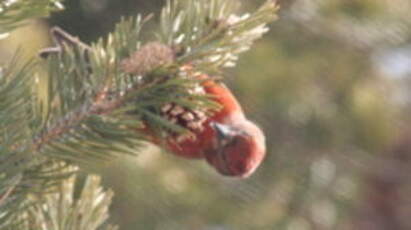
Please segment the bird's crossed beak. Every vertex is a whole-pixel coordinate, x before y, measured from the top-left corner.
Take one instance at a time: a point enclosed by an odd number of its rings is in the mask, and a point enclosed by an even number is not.
[[[232,137],[232,131],[230,127],[226,125],[221,124],[216,122],[211,122],[210,125],[216,132],[217,134],[217,138],[220,140],[226,140]]]
[[[216,133],[216,150],[215,154],[217,163],[213,164],[218,170],[221,173],[227,175],[231,175],[231,170],[229,169],[229,165],[227,161],[227,157],[224,151],[225,146],[227,146],[232,139],[233,133],[233,131],[230,126],[229,126],[214,122],[211,122],[210,125],[215,131]]]

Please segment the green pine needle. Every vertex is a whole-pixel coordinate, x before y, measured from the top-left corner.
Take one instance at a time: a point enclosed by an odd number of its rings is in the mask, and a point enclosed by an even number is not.
[[[41,17],[48,16],[51,11],[61,10],[64,8],[60,0],[2,0],[0,3],[0,37],[2,37],[12,30],[24,24],[25,20]]]

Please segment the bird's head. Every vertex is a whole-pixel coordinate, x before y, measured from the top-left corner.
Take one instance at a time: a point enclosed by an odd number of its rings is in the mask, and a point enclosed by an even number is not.
[[[263,133],[260,128],[253,123],[245,119],[240,122],[232,124],[224,124],[213,122],[210,125],[216,134],[213,143],[213,147],[204,153],[208,161],[220,174],[245,178],[252,174],[262,161],[264,157],[266,149],[265,144],[265,138]]]

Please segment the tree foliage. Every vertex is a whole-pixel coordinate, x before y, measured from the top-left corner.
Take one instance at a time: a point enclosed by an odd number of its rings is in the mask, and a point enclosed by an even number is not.
[[[107,212],[112,192],[103,192],[95,176],[88,175],[78,197],[74,196],[74,186],[79,165],[85,169],[94,167],[124,153],[133,155],[137,153],[142,142],[148,139],[141,130],[144,126],[150,126],[158,135],[167,136],[169,129],[180,133],[186,130],[165,120],[158,115],[162,105],[172,102],[189,108],[204,107],[217,109],[217,105],[206,96],[189,93],[189,89],[197,86],[199,80],[193,79],[190,71],[185,71],[183,67],[189,65],[204,73],[219,72],[222,67],[233,66],[237,60],[237,55],[249,49],[253,42],[268,30],[266,24],[275,19],[276,5],[271,1],[267,1],[256,12],[240,16],[235,15],[235,1],[220,0],[202,1],[168,1],[162,12],[157,39],[152,39],[165,49],[152,50],[149,42],[141,40],[140,34],[144,24],[150,17],[139,16],[122,19],[113,32],[89,46],[74,38],[65,42],[55,38],[57,52],[46,55],[48,78],[46,97],[39,97],[32,91],[33,86],[44,80],[42,76],[35,76],[34,61],[19,67],[14,59],[0,74],[0,112],[1,146],[0,217],[1,227],[7,229],[96,229],[107,220]],[[23,19],[43,15],[59,3],[55,1],[40,1],[33,5],[27,0],[2,2],[3,12],[0,16],[3,33],[19,25]],[[123,64],[127,63],[149,63],[134,71],[126,71]],[[171,56],[160,53],[168,50],[173,51]],[[171,57],[165,61],[160,57]]]
[[[39,0],[35,1],[31,0],[2,0],[0,3],[0,35],[6,33],[22,25],[24,22],[26,20],[38,17],[48,16],[51,11],[59,10],[63,9],[63,7],[60,0]]]

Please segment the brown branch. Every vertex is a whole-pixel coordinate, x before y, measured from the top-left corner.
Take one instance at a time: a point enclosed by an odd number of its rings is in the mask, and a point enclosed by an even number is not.
[[[46,144],[62,136],[67,133],[89,117],[93,115],[103,115],[108,114],[114,110],[124,105],[129,98],[129,94],[138,90],[143,90],[156,84],[163,79],[159,79],[142,85],[137,85],[133,87],[129,88],[123,92],[119,92],[114,95],[110,94],[110,98],[108,97],[109,91],[107,86],[102,89],[97,95],[94,100],[94,102],[89,105],[82,105],[77,111],[72,113],[55,124],[55,125],[48,129],[37,138],[33,141],[33,148],[36,152],[40,152],[42,147]]]

